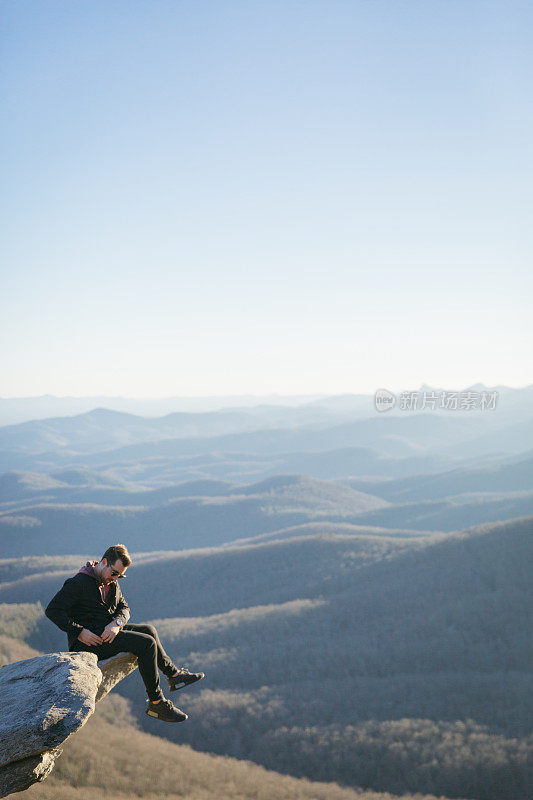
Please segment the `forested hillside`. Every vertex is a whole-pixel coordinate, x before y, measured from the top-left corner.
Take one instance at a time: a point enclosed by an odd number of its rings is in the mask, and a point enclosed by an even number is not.
[[[335,525],[341,523],[354,525],[437,532],[460,530],[467,526],[530,515],[533,511],[533,491],[514,491],[472,494],[467,492],[439,499],[393,503],[380,494],[381,484],[373,484],[371,493],[332,481],[299,476],[278,476],[252,485],[236,485],[208,482],[195,482],[165,490],[133,491],[129,489],[96,490],[91,486],[85,488],[86,496],[91,498],[98,490],[100,504],[92,502],[74,503],[43,502],[43,497],[7,503],[0,510],[0,536],[3,556],[45,555],[83,552],[88,541],[95,552],[104,551],[109,541],[126,540],[132,550],[174,550],[213,546],[318,521]],[[127,504],[118,506],[111,502],[118,493],[126,496]],[[382,484],[384,495],[388,493],[387,482]]]
[[[314,411],[287,413],[270,410],[247,414],[202,417],[152,420],[100,413],[4,431],[2,463],[19,464],[0,476],[0,640],[5,659],[66,648],[66,636],[44,617],[43,609],[62,584],[88,559],[99,558],[111,542],[124,541],[135,556],[123,586],[135,622],[154,622],[174,662],[207,672],[204,682],[179,695],[178,702],[191,716],[186,726],[163,726],[143,715],[145,695],[138,673],[122,681],[114,709],[122,725],[127,698],[137,722],[145,731],[199,751],[251,761],[288,775],[341,784],[349,788],[313,788],[300,796],[349,797],[357,787],[396,794],[415,792],[474,800],[530,800],[533,722],[533,656],[530,637],[533,512],[530,424],[525,410],[515,426],[504,414],[496,418],[418,415],[341,421]],[[101,794],[101,777],[94,770],[87,781],[74,768],[48,785],[61,797],[72,790],[69,781]],[[308,784],[290,783],[274,796],[299,796]],[[255,792],[239,772],[239,797]],[[153,796],[172,795],[172,787],[163,781]],[[163,438],[188,426],[190,437]],[[135,785],[147,790],[135,769]]]
[[[274,797],[280,800],[437,800],[431,796],[392,795],[370,791],[361,792],[341,787],[334,783],[321,783],[285,776],[248,762],[194,752],[189,746],[173,744],[139,730],[129,702],[114,692],[103,700],[85,726],[65,742],[62,756],[57,761],[51,776],[43,783],[35,784],[24,793],[24,797],[40,800],[70,800],[73,795],[84,800],[94,800],[101,797],[107,800],[122,800],[133,797],[142,797],[151,800],[199,800],[270,800]],[[0,664],[35,657],[38,653],[17,640],[0,635]]]
[[[148,730],[191,744],[194,748],[252,760],[272,768],[317,779],[396,792],[400,787],[456,797],[466,784],[469,797],[486,800],[509,769],[515,777],[497,796],[511,800],[527,797],[526,759],[533,731],[531,643],[527,634],[531,609],[529,569],[532,553],[532,518],[478,527],[459,534],[417,538],[345,534],[299,536],[190,552],[144,554],[130,569],[125,590],[136,621],[153,620],[174,660],[207,672],[206,681],[179,698],[194,723],[183,728],[158,730],[141,714],[140,724]],[[44,619],[37,600],[44,604],[65,578],[63,559],[50,559],[45,573],[37,572],[38,560],[28,560],[28,577],[8,581],[10,565],[22,571],[26,560],[2,562],[0,593],[6,630],[13,630],[14,601],[31,603],[22,607],[26,640],[45,650],[64,647],[64,636]],[[142,710],[145,696],[137,675],[124,680],[121,690]],[[427,767],[430,752],[438,765]],[[409,768],[400,780],[400,763]],[[310,761],[310,751],[321,755]]]

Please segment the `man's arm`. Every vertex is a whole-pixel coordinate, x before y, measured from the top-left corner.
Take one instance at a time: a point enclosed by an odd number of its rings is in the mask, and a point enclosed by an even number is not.
[[[121,628],[129,621],[130,615],[130,610],[128,605],[121,592],[120,588],[117,583],[117,604],[116,609],[114,615],[114,620]]]
[[[102,641],[107,642],[112,642],[117,634],[128,621],[130,617],[130,610],[128,605],[121,592],[120,587],[116,583],[117,599],[117,603],[113,619],[106,627],[102,633]]]
[[[72,607],[81,598],[81,586],[75,578],[70,578],[64,584],[62,588],[52,599],[45,610],[46,616],[60,628],[68,634],[70,642],[71,637],[77,638],[84,643],[92,646],[101,644],[102,638],[71,619],[69,612]]]
[[[80,584],[72,578],[66,581],[63,586],[51,600],[45,610],[46,616],[62,630],[68,634],[69,638],[75,634],[76,638],[81,632],[84,627],[70,618],[69,611],[81,597]]]

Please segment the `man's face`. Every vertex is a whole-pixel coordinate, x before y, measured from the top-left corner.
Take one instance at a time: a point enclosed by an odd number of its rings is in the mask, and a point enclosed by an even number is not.
[[[104,583],[109,584],[117,581],[120,575],[124,575],[128,567],[125,567],[120,559],[118,559],[112,564],[107,564],[107,565],[103,572]]]

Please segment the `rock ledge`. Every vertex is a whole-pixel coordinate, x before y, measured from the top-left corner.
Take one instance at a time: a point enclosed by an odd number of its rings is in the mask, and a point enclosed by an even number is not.
[[[52,770],[56,759],[61,753],[60,745],[86,722],[95,709],[95,703],[101,699],[123,678],[137,666],[137,658],[126,653],[110,660],[98,667],[96,654],[82,652],[78,653],[53,653],[6,665],[0,669],[0,694],[2,698],[0,714],[0,797],[26,789],[33,783],[44,779]]]

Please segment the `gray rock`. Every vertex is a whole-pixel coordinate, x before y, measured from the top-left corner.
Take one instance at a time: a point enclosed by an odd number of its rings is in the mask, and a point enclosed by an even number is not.
[[[4,666],[0,671],[0,689],[2,700],[2,711],[0,719],[0,766],[25,757],[41,753],[57,746],[82,725],[93,712],[97,690],[102,679],[95,655],[90,653],[53,653]]]
[[[55,759],[60,753],[59,745],[83,725],[94,711],[95,703],[103,697],[123,678],[137,667],[137,658],[126,653],[104,663],[99,670],[95,653],[53,653],[3,666],[0,670],[0,695],[2,699],[0,710],[0,797],[28,788],[32,783],[42,780],[51,772]]]
[[[55,760],[62,752],[61,748],[56,748],[39,755],[31,756],[18,760],[0,768],[0,797],[4,797],[9,794],[27,789],[31,785],[36,782],[44,780],[51,772],[55,764]]]
[[[116,684],[137,668],[138,664],[137,656],[126,653],[117,656],[105,662],[100,665],[100,670],[102,674],[102,680],[99,686],[96,697],[96,702],[98,702],[109,693]]]

